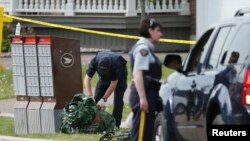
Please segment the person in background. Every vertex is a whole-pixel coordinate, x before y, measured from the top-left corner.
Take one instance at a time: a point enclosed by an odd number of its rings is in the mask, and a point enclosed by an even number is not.
[[[127,61],[120,55],[114,52],[98,52],[94,58],[91,61],[88,66],[84,80],[84,84],[86,91],[88,95],[93,96],[93,94],[91,88],[91,80],[95,73],[96,72],[98,73],[99,79],[96,86],[95,91],[94,98],[97,104],[98,105],[102,105],[106,102],[110,95],[114,92],[114,101],[113,112],[112,114],[116,121],[116,126],[119,130],[120,127],[122,116],[124,101],[123,103],[123,98],[125,91],[127,87],[127,70],[126,65]]]
[[[158,81],[161,79],[162,71],[162,66],[160,61],[154,52],[155,47],[154,44],[158,43],[162,34],[161,29],[162,26],[153,19],[144,19],[140,24],[139,29],[139,33],[141,37],[129,52],[131,64],[132,72],[132,78],[133,78],[131,86],[130,100],[130,104],[133,114],[133,121],[130,137],[130,141],[152,141],[153,139],[154,122],[157,115],[155,115],[157,102],[159,98],[159,90],[161,83]]]

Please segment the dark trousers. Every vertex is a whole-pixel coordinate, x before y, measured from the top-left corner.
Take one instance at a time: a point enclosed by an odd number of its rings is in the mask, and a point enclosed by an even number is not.
[[[150,90],[146,90],[146,94],[148,105],[149,112],[147,113],[146,114],[145,118],[143,138],[141,141],[151,141],[153,140],[154,122],[156,117],[156,113],[155,115],[157,101],[159,96],[158,91],[149,89]],[[133,114],[133,121],[130,137],[130,141],[138,141],[140,121],[141,110],[140,109],[140,101],[139,96],[136,89],[134,84],[132,84],[131,87],[130,100],[130,104]]]
[[[121,78],[123,79],[119,79],[118,82],[117,86],[114,92],[114,99],[113,112],[112,114],[116,121],[116,126],[119,127],[121,123],[122,118],[123,106],[124,106],[123,97],[127,87],[127,79],[125,78]],[[107,81],[99,80],[96,87],[95,92],[95,96],[94,96],[96,103],[103,97],[110,84],[110,81]]]

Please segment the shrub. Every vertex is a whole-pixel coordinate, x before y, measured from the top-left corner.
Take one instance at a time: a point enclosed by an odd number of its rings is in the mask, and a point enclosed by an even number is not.
[[[5,24],[3,28],[3,33],[2,48],[2,52],[9,52],[11,50],[10,47],[10,42],[9,35],[14,33],[14,27],[10,24]]]
[[[9,52],[11,50],[10,43],[10,38],[6,37],[4,37],[2,41],[2,52]]]
[[[15,33],[15,26],[14,28],[13,24],[7,23],[9,24],[5,24],[3,28],[3,33],[2,48],[2,52],[10,52],[11,50],[10,44],[10,40],[9,36],[12,35],[16,34]],[[34,29],[31,27],[22,27],[21,25],[21,35],[32,35],[36,34],[34,33]]]

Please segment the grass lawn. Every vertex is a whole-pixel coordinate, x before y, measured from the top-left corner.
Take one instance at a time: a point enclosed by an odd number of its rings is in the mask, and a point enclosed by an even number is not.
[[[0,115],[0,135],[4,135],[8,136],[13,135],[14,131],[14,123],[13,118],[5,117],[1,117]]]
[[[7,117],[1,117],[0,115],[0,135],[9,136],[21,137],[26,138],[32,138],[47,139],[56,140],[60,140],[71,141],[69,140],[78,141],[98,141],[101,137],[103,135],[99,134],[65,134],[61,133],[51,134],[36,134],[20,135],[16,135],[14,129],[14,122],[13,118]],[[124,105],[123,116],[123,120],[125,120],[130,112],[130,108],[128,105]],[[129,129],[122,128],[118,131],[116,131],[115,135],[119,135],[120,133],[125,131],[129,131]],[[113,106],[108,106],[106,109],[106,111],[111,113],[112,111]],[[115,140],[116,140],[116,138],[112,139]]]
[[[14,98],[13,85],[12,75],[12,71],[10,70],[2,70],[4,71],[0,71],[0,99],[3,99]]]
[[[0,135],[16,137],[30,138],[45,139],[57,140],[72,141],[98,141],[101,137],[103,135],[99,134],[65,134],[61,133],[51,134],[36,134],[20,135],[16,135],[14,132],[14,122],[13,118],[7,117],[0,117]],[[121,129],[114,134],[117,135],[124,131],[128,131],[128,129]],[[113,140],[115,140],[114,138]]]

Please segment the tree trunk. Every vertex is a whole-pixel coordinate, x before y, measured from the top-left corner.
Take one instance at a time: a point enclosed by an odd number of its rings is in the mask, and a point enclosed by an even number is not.
[[[141,21],[145,19],[145,0],[140,0],[141,12]]]

